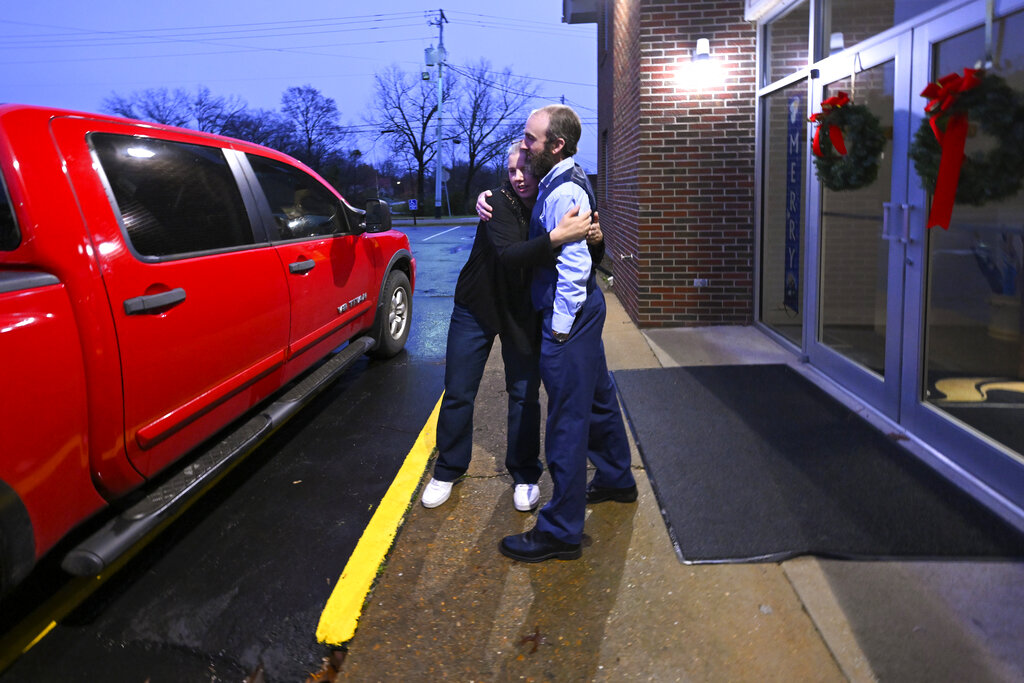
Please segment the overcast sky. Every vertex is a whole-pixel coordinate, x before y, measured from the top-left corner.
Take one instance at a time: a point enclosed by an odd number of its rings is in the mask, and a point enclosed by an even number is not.
[[[59,1],[53,2],[7,2],[0,16],[0,101],[47,105],[97,112],[104,98],[154,87],[181,88],[191,91],[203,84],[215,95],[238,95],[254,108],[278,109],[285,88],[309,84],[336,100],[344,123],[362,125],[363,113],[372,101],[374,74],[392,63],[413,74],[423,70],[424,49],[438,43],[437,10],[445,12],[444,41],[450,63],[466,66],[486,57],[497,71],[509,66],[513,74],[533,78],[543,97],[552,102],[563,98],[580,113],[584,126],[578,159],[589,172],[596,172],[596,26],[562,24],[560,0],[521,0],[503,5],[467,0],[445,0],[431,7],[412,0],[244,2],[216,0],[180,0],[162,3],[141,3],[136,0]]]

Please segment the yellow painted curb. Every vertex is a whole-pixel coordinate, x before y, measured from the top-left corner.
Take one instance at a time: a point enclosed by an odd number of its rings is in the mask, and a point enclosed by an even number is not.
[[[440,397],[428,420],[353,551],[321,615],[316,634],[318,642],[338,646],[352,639],[366,598],[403,520],[435,446],[437,419],[441,402]]]

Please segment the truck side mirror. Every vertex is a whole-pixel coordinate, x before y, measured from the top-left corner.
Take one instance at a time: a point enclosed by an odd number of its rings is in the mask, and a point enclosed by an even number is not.
[[[371,232],[382,232],[392,229],[392,219],[389,205],[383,200],[379,199],[367,200],[365,219],[367,230]]]

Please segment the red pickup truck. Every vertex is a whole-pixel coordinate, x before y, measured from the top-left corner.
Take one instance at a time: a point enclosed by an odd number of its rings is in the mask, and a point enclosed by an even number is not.
[[[5,358],[0,375],[0,591],[24,579],[38,559],[81,522],[112,506],[107,523],[68,552],[61,565],[72,574],[93,575],[171,516],[271,434],[280,424],[364,353],[387,358],[402,350],[409,332],[415,264],[406,236],[392,229],[387,204],[374,200],[363,210],[352,208],[329,184],[299,162],[274,150],[232,139],[114,117],[16,105],[0,106],[0,347]]]

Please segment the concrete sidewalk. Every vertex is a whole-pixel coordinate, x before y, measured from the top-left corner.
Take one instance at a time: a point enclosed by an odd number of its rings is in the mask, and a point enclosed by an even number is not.
[[[503,536],[533,527],[533,516],[513,510],[511,480],[504,468],[505,395],[500,356],[493,352],[477,401],[474,453],[470,471],[444,506],[427,511],[416,498],[348,649],[342,672],[347,680],[572,681],[1024,681],[1024,564],[1004,562],[929,562],[907,563],[841,562],[802,558],[781,563],[685,565],[678,561],[634,443],[634,469],[641,495],[636,504],[607,503],[588,507],[585,546],[581,560],[524,565],[501,556],[496,547]],[[701,364],[788,363],[806,373],[791,353],[754,328],[708,328],[638,331],[610,290],[604,338],[610,370]],[[541,503],[551,494],[547,473],[541,480]]]

